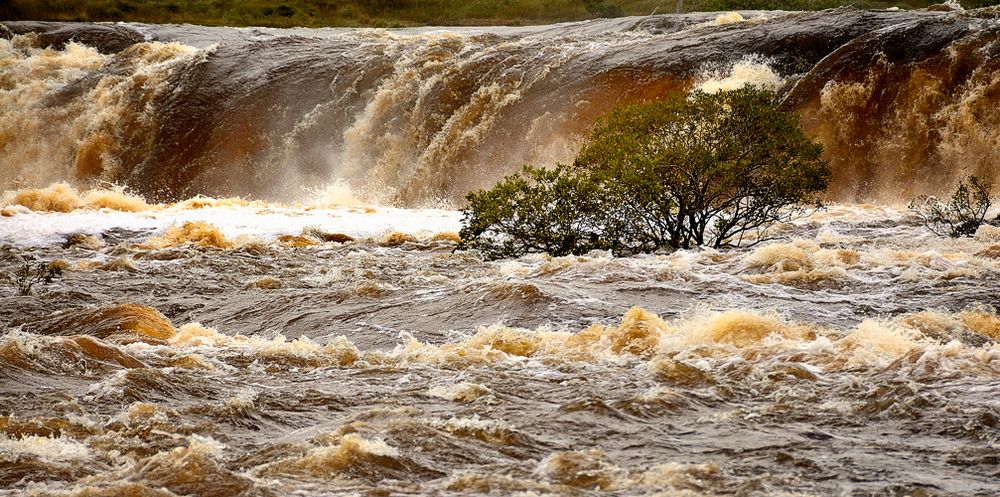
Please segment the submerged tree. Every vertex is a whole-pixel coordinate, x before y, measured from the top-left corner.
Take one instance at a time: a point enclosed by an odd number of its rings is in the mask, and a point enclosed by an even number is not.
[[[615,110],[598,123],[588,144],[576,159],[576,168],[602,182],[618,183],[623,191],[622,202],[634,204],[629,210],[654,232],[668,235],[661,243],[674,248],[687,248],[697,245],[723,246],[740,243],[750,233],[757,242],[768,227],[802,213],[804,206],[819,204],[815,194],[826,188],[830,177],[829,167],[821,158],[822,146],[812,142],[803,134],[797,115],[776,108],[774,94],[747,86],[741,89],[711,94],[696,91],[687,97],[675,95],[664,101],[626,106]]]
[[[467,197],[469,205],[465,211],[464,226],[461,231],[459,249],[477,249],[490,258],[514,257],[533,252],[544,252],[556,255],[580,254],[601,247],[598,237],[602,230],[598,217],[602,210],[601,197],[596,190],[597,185],[567,171],[566,166],[561,165],[551,170],[525,166],[520,173],[505,178],[490,190],[470,193]]]
[[[688,248],[700,245],[719,247],[762,241],[773,224],[788,220],[819,204],[816,194],[826,188],[831,172],[821,157],[822,147],[810,141],[803,133],[796,115],[777,109],[773,93],[749,87],[715,94],[674,95],[664,101],[622,106],[601,119],[572,167],[561,166],[549,172],[529,168],[487,191],[470,194],[460,248],[482,248],[488,257],[516,256],[527,251],[542,251],[555,254],[580,253],[597,247],[619,253],[651,252],[663,248]],[[550,238],[565,241],[552,251]]]
[[[939,236],[961,237],[974,235],[980,226],[985,223],[987,213],[992,205],[991,191],[993,186],[990,181],[974,176],[970,176],[961,180],[950,200],[946,203],[932,196],[920,196],[909,203],[909,209],[917,215],[928,229]]]

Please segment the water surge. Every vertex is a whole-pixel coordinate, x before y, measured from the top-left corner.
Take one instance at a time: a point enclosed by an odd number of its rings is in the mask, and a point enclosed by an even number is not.
[[[759,12],[640,17],[535,27],[396,30],[212,28],[128,24],[106,25],[10,22],[0,49],[3,61],[0,188],[42,187],[61,180],[83,188],[102,181],[123,185],[151,200],[179,200],[198,194],[289,200],[302,198],[304,188],[343,182],[366,200],[408,206],[457,204],[468,190],[486,187],[524,163],[547,165],[571,160],[595,118],[619,103],[662,97],[668,92],[696,88],[715,91],[748,83],[779,90],[787,107],[802,114],[807,130],[823,143],[835,170],[832,201],[898,201],[922,193],[935,193],[967,173],[997,177],[995,100],[998,23],[994,9],[959,12],[862,11],[846,8],[812,13]]]

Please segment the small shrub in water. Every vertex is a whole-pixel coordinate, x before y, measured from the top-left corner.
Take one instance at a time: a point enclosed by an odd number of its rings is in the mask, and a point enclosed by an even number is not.
[[[944,202],[932,196],[920,196],[910,202],[909,208],[922,222],[927,229],[940,236],[949,236],[955,238],[965,236],[973,236],[981,225],[985,223],[986,215],[992,204],[991,192],[993,184],[989,181],[975,176],[970,176],[960,181],[949,202]]]
[[[13,269],[0,272],[0,284],[7,284],[15,287],[18,295],[24,296],[33,294],[34,287],[40,283],[49,284],[59,277],[68,266],[66,262],[62,260],[47,262],[30,260],[14,252],[8,248],[4,248],[2,258],[15,264]]]

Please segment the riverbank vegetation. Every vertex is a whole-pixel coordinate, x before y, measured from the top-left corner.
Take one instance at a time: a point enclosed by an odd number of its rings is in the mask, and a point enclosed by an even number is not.
[[[774,93],[747,86],[741,89],[716,93],[675,94],[664,100],[621,107],[598,120],[589,140],[572,165],[547,170],[529,167],[503,180],[491,189],[468,194],[459,249],[476,249],[489,258],[515,257],[536,251],[557,255],[582,254],[595,249],[622,255],[701,246],[717,248],[757,243],[769,237],[772,226],[795,218],[820,205],[816,195],[827,187],[832,172],[822,157],[822,147],[804,135],[797,115],[776,108]]]
[[[302,27],[397,27],[427,25],[525,25],[621,16],[676,12],[679,3],[674,0],[389,0],[70,0],[0,0],[0,20],[79,21],[124,21],[154,23],[188,23],[205,25]],[[771,10],[814,10],[849,5],[861,8],[924,8],[939,2],[923,0],[686,0],[682,3],[684,11]],[[995,4],[997,0],[962,0],[962,5],[971,8]]]

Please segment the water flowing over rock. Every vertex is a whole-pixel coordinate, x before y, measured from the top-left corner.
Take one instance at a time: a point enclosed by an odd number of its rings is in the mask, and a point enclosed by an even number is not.
[[[994,9],[958,12],[839,10],[823,12],[662,15],[521,28],[325,29],[207,28],[192,26],[7,22],[9,40],[0,43],[3,71],[0,187],[43,186],[56,181],[120,183],[153,200],[184,199],[196,194],[235,195],[287,200],[299,197],[303,186],[345,181],[364,198],[410,206],[458,202],[467,191],[487,186],[527,162],[543,165],[571,160],[595,118],[619,103],[662,97],[666,92],[756,83],[781,90],[787,106],[802,114],[808,131],[823,142],[836,169],[832,200],[895,200],[934,190],[970,172],[996,178],[998,121],[995,117],[999,20]]]

